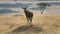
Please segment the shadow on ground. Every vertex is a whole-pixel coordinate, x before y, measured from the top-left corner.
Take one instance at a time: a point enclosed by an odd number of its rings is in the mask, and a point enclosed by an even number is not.
[[[12,31],[13,32],[22,32],[26,31],[37,32],[42,32],[42,27],[38,27],[33,25],[31,26],[29,26],[25,25],[26,26],[21,26]]]

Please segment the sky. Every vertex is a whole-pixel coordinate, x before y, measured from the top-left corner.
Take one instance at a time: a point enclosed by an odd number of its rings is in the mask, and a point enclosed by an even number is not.
[[[17,4],[14,0],[0,0],[0,9],[2,7],[4,8],[4,7],[9,7],[7,9],[9,8],[10,9],[11,8],[11,10],[22,11],[20,10],[20,6],[21,4]],[[25,2],[28,1],[28,0],[20,0],[20,1],[25,1]],[[58,11],[58,13],[60,13],[60,11],[59,10],[56,10],[56,13]],[[51,9],[52,11],[55,10],[53,6],[53,9]],[[19,7],[19,8],[14,8],[14,7]],[[59,9],[60,7],[57,6]],[[30,2],[31,0],[29,0]],[[51,0],[52,2],[53,0]],[[55,2],[56,0],[54,0]],[[36,2],[34,2],[35,4]],[[11,3],[10,5],[9,3]],[[6,10],[5,8],[4,10]],[[36,0],[33,0],[36,1]],[[27,3],[29,3],[27,2]],[[2,3],[4,3],[2,4]],[[46,0],[47,1],[47,0]],[[50,0],[49,0],[50,1]],[[5,4],[6,3],[6,4]],[[15,3],[15,4],[14,4]],[[60,6],[60,5],[59,5]],[[32,7],[33,7],[33,6]],[[12,8],[11,7],[12,7]]]
[[[37,0],[17,0],[17,1],[37,1]],[[40,1],[60,1],[60,0],[40,0]],[[0,0],[0,1],[14,1],[14,0]],[[38,0],[39,1],[39,0]]]

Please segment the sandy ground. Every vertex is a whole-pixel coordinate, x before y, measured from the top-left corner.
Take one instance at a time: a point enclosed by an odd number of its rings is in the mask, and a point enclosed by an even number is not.
[[[25,17],[26,16],[20,15],[12,15],[4,16],[0,16],[0,34],[60,34],[60,15],[56,14],[52,15],[46,15],[48,14],[44,15],[37,15],[33,17],[33,20],[32,25],[34,25],[30,27],[27,25],[27,21]]]

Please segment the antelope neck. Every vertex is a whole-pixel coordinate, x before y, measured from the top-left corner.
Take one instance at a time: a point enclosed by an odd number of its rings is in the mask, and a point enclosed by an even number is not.
[[[24,10],[25,14],[27,11],[25,8]]]

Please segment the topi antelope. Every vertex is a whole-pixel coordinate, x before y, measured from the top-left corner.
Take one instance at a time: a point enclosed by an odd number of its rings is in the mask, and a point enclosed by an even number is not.
[[[24,11],[26,18],[28,22],[27,25],[28,23],[31,27],[32,25],[32,23],[31,25],[33,17],[33,13],[28,10],[26,9],[28,8],[22,8]]]

